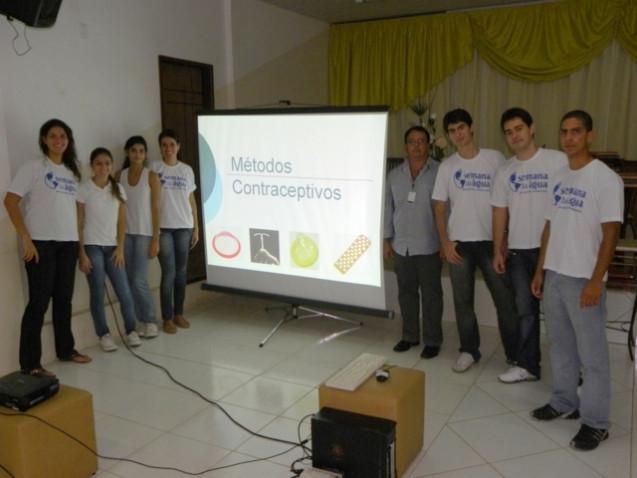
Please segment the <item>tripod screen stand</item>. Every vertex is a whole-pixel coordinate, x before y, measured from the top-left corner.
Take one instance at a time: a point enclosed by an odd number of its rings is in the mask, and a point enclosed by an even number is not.
[[[309,308],[297,303],[290,303],[292,304],[281,306],[267,307],[265,311],[278,310],[284,310],[284,316],[264,338],[260,343],[258,347],[263,347],[268,341],[281,327],[287,323],[298,320],[314,318],[324,318],[344,322],[352,325],[355,327],[330,335],[329,338],[324,338],[323,341],[326,341],[359,328],[363,325],[363,322],[354,320]]]

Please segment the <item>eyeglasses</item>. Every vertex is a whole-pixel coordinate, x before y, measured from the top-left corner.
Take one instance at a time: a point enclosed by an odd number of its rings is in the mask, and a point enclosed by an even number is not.
[[[426,145],[428,144],[426,140],[422,139],[415,139],[417,140],[412,139],[407,141],[407,144],[412,146],[415,145]]]

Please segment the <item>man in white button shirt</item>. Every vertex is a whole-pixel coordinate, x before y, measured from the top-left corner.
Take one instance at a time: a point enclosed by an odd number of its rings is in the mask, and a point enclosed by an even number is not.
[[[500,375],[499,380],[505,383],[538,380],[540,376],[540,336],[539,301],[531,292],[531,282],[536,269],[545,214],[550,205],[547,199],[548,183],[557,170],[566,167],[568,163],[566,155],[559,151],[537,147],[534,140],[535,128],[531,115],[523,108],[510,108],[501,115],[501,127],[508,145],[515,154],[497,173],[491,197],[493,211],[494,269],[499,273],[506,273],[513,287],[519,319],[515,363],[507,372]]]
[[[443,296],[441,282],[441,270],[442,264],[439,254],[440,245],[434,219],[431,195],[439,164],[429,157],[429,133],[421,126],[413,126],[405,132],[406,160],[388,174],[386,189],[384,222],[384,255],[387,260],[393,256],[399,291],[399,302],[403,323],[402,337],[393,350],[397,352],[403,352],[420,343],[421,332],[420,323],[420,311],[423,317],[422,338],[425,345],[420,356],[427,359],[437,356],[443,339],[441,323],[443,306]]]

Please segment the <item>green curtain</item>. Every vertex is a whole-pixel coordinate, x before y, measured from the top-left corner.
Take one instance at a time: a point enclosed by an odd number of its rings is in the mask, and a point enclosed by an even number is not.
[[[466,13],[444,14],[331,26],[330,32],[329,62],[330,102],[334,105],[362,105],[387,104],[394,110],[400,109],[426,93],[445,78],[472,60],[475,49],[492,68],[512,78],[532,82],[549,81],[564,77],[580,69],[603,51],[613,39],[617,39],[632,59],[637,61],[637,0],[570,0],[561,2],[486,10]]]

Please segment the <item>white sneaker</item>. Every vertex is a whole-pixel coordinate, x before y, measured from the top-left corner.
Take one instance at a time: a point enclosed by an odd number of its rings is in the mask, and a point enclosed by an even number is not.
[[[127,335],[127,342],[130,347],[137,347],[141,345],[141,341],[136,331],[133,331]]]
[[[461,373],[467,371],[475,362],[475,360],[471,354],[464,352],[462,352],[455,363],[452,368],[454,372]]]
[[[515,383],[525,381],[537,381],[538,377],[532,374],[524,368],[515,366],[509,368],[506,372],[498,376],[499,380],[504,383]]]
[[[146,323],[145,326],[144,336],[148,339],[154,338],[158,336],[158,327],[156,323]]]
[[[110,334],[111,333],[108,333],[99,338],[100,345],[103,351],[108,352],[112,352],[117,350],[118,348]]]

